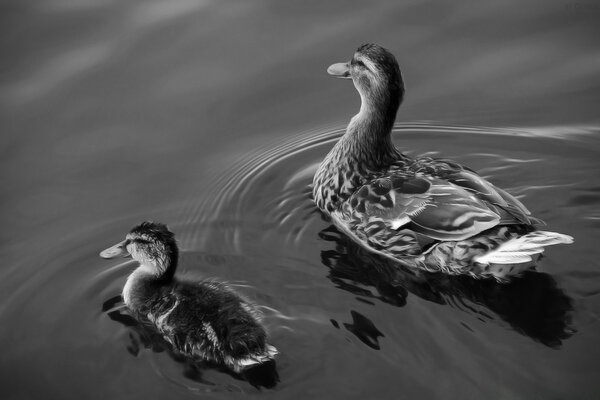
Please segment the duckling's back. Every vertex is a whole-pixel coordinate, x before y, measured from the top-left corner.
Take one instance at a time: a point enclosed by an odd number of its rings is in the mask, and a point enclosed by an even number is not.
[[[193,357],[225,363],[236,370],[240,369],[239,364],[255,358],[258,362],[268,359],[271,347],[266,344],[267,334],[261,323],[260,313],[256,310],[255,306],[238,295],[222,282],[206,281],[197,283],[179,281],[160,288],[148,303],[147,317],[173,346],[176,350]]]

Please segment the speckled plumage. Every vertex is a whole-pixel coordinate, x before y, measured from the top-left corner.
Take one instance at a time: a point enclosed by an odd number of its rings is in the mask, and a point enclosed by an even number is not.
[[[169,343],[179,352],[191,357],[223,364],[238,372],[248,366],[266,361],[273,358],[278,351],[267,343],[267,333],[261,323],[261,314],[252,303],[241,297],[225,284],[212,280],[204,280],[196,282],[183,281],[174,277],[178,259],[178,250],[173,234],[162,224],[145,222],[132,229],[124,241],[102,252],[101,257],[110,258],[120,255],[130,255],[140,263],[139,267],[130,275],[123,289],[123,296],[126,306],[140,319],[150,321]]]
[[[520,272],[543,251],[543,246],[571,242],[572,238],[557,233],[536,231],[536,220],[521,202],[508,193],[488,182],[473,171],[449,160],[428,158],[410,159],[397,150],[391,140],[391,132],[398,108],[404,95],[404,84],[395,57],[381,46],[365,45],[359,48],[349,63],[332,65],[328,71],[332,75],[352,79],[361,97],[360,112],[352,118],[345,133],[319,166],[313,181],[313,197],[318,207],[333,220],[336,226],[362,246],[405,265],[430,271],[439,271],[451,274],[467,274],[476,277],[493,277],[500,280]]]

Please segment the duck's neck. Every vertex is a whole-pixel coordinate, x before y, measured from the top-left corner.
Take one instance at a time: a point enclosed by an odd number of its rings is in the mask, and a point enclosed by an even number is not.
[[[381,88],[371,88],[371,92],[367,94],[359,90],[361,101],[361,106],[359,112],[351,119],[346,132],[346,136],[353,135],[357,135],[355,140],[359,141],[366,146],[371,146],[375,151],[377,148],[384,149],[380,146],[391,144],[391,133],[398,109],[403,98],[404,91],[403,88],[397,85],[386,85]]]
[[[330,212],[349,197],[357,187],[363,184],[376,172],[385,168],[402,156],[394,146],[391,139],[391,132],[401,98],[397,96],[381,95],[377,101],[365,98],[361,93],[361,107],[359,113],[352,118],[343,137],[336,144],[321,164],[315,175],[313,185],[313,196],[319,208],[326,212]]]
[[[396,116],[398,104],[385,98],[378,101],[366,99],[361,93],[361,105],[359,113],[354,116],[351,120],[342,139],[346,142],[344,147],[348,152],[347,156],[352,157],[367,167],[379,168],[382,162],[387,162],[390,155],[395,153],[395,148],[391,140],[391,132]]]

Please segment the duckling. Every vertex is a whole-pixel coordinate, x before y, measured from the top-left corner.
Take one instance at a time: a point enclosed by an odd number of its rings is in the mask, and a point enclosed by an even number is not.
[[[351,79],[361,98],[360,110],[350,121],[345,133],[324,159],[315,173],[313,183],[313,198],[319,209],[331,219],[335,226],[363,247],[407,267],[455,275],[464,274],[479,278],[493,278],[504,281],[530,267],[548,245],[573,243],[572,237],[558,233],[537,230],[538,221],[519,200],[481,177],[474,171],[450,160],[425,157],[413,159],[401,153],[392,143],[391,134],[397,111],[405,94],[404,82],[396,59],[389,51],[375,44],[367,44],[360,47],[349,62],[333,64],[328,69],[328,73],[339,78]]]
[[[179,251],[173,234],[163,223],[143,222],[128,233],[125,240],[101,252],[100,256],[104,258],[113,258],[118,256],[131,257],[140,264],[128,278],[122,292],[123,299],[128,308],[141,320],[149,320],[170,344],[179,352],[187,356],[224,365],[238,373],[247,368],[273,359],[278,352],[276,348],[268,344],[266,330],[261,324],[261,317],[255,305],[240,296],[225,284],[210,280],[195,282],[181,281],[174,276],[177,267]]]

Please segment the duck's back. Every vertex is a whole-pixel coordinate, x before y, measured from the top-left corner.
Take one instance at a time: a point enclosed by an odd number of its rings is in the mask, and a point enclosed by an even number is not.
[[[336,224],[363,245],[386,256],[403,261],[408,265],[452,272],[451,264],[468,262],[479,253],[489,250],[508,238],[511,232],[522,234],[533,230],[534,220],[529,216],[529,212],[517,199],[483,179],[476,173],[451,161],[427,158],[412,160],[405,158],[393,164],[386,170],[370,178],[331,214]],[[446,259],[447,265],[425,265],[425,256],[438,245],[444,242],[458,243],[470,249],[470,253],[463,252],[459,257]],[[479,237],[483,231],[491,235]]]

